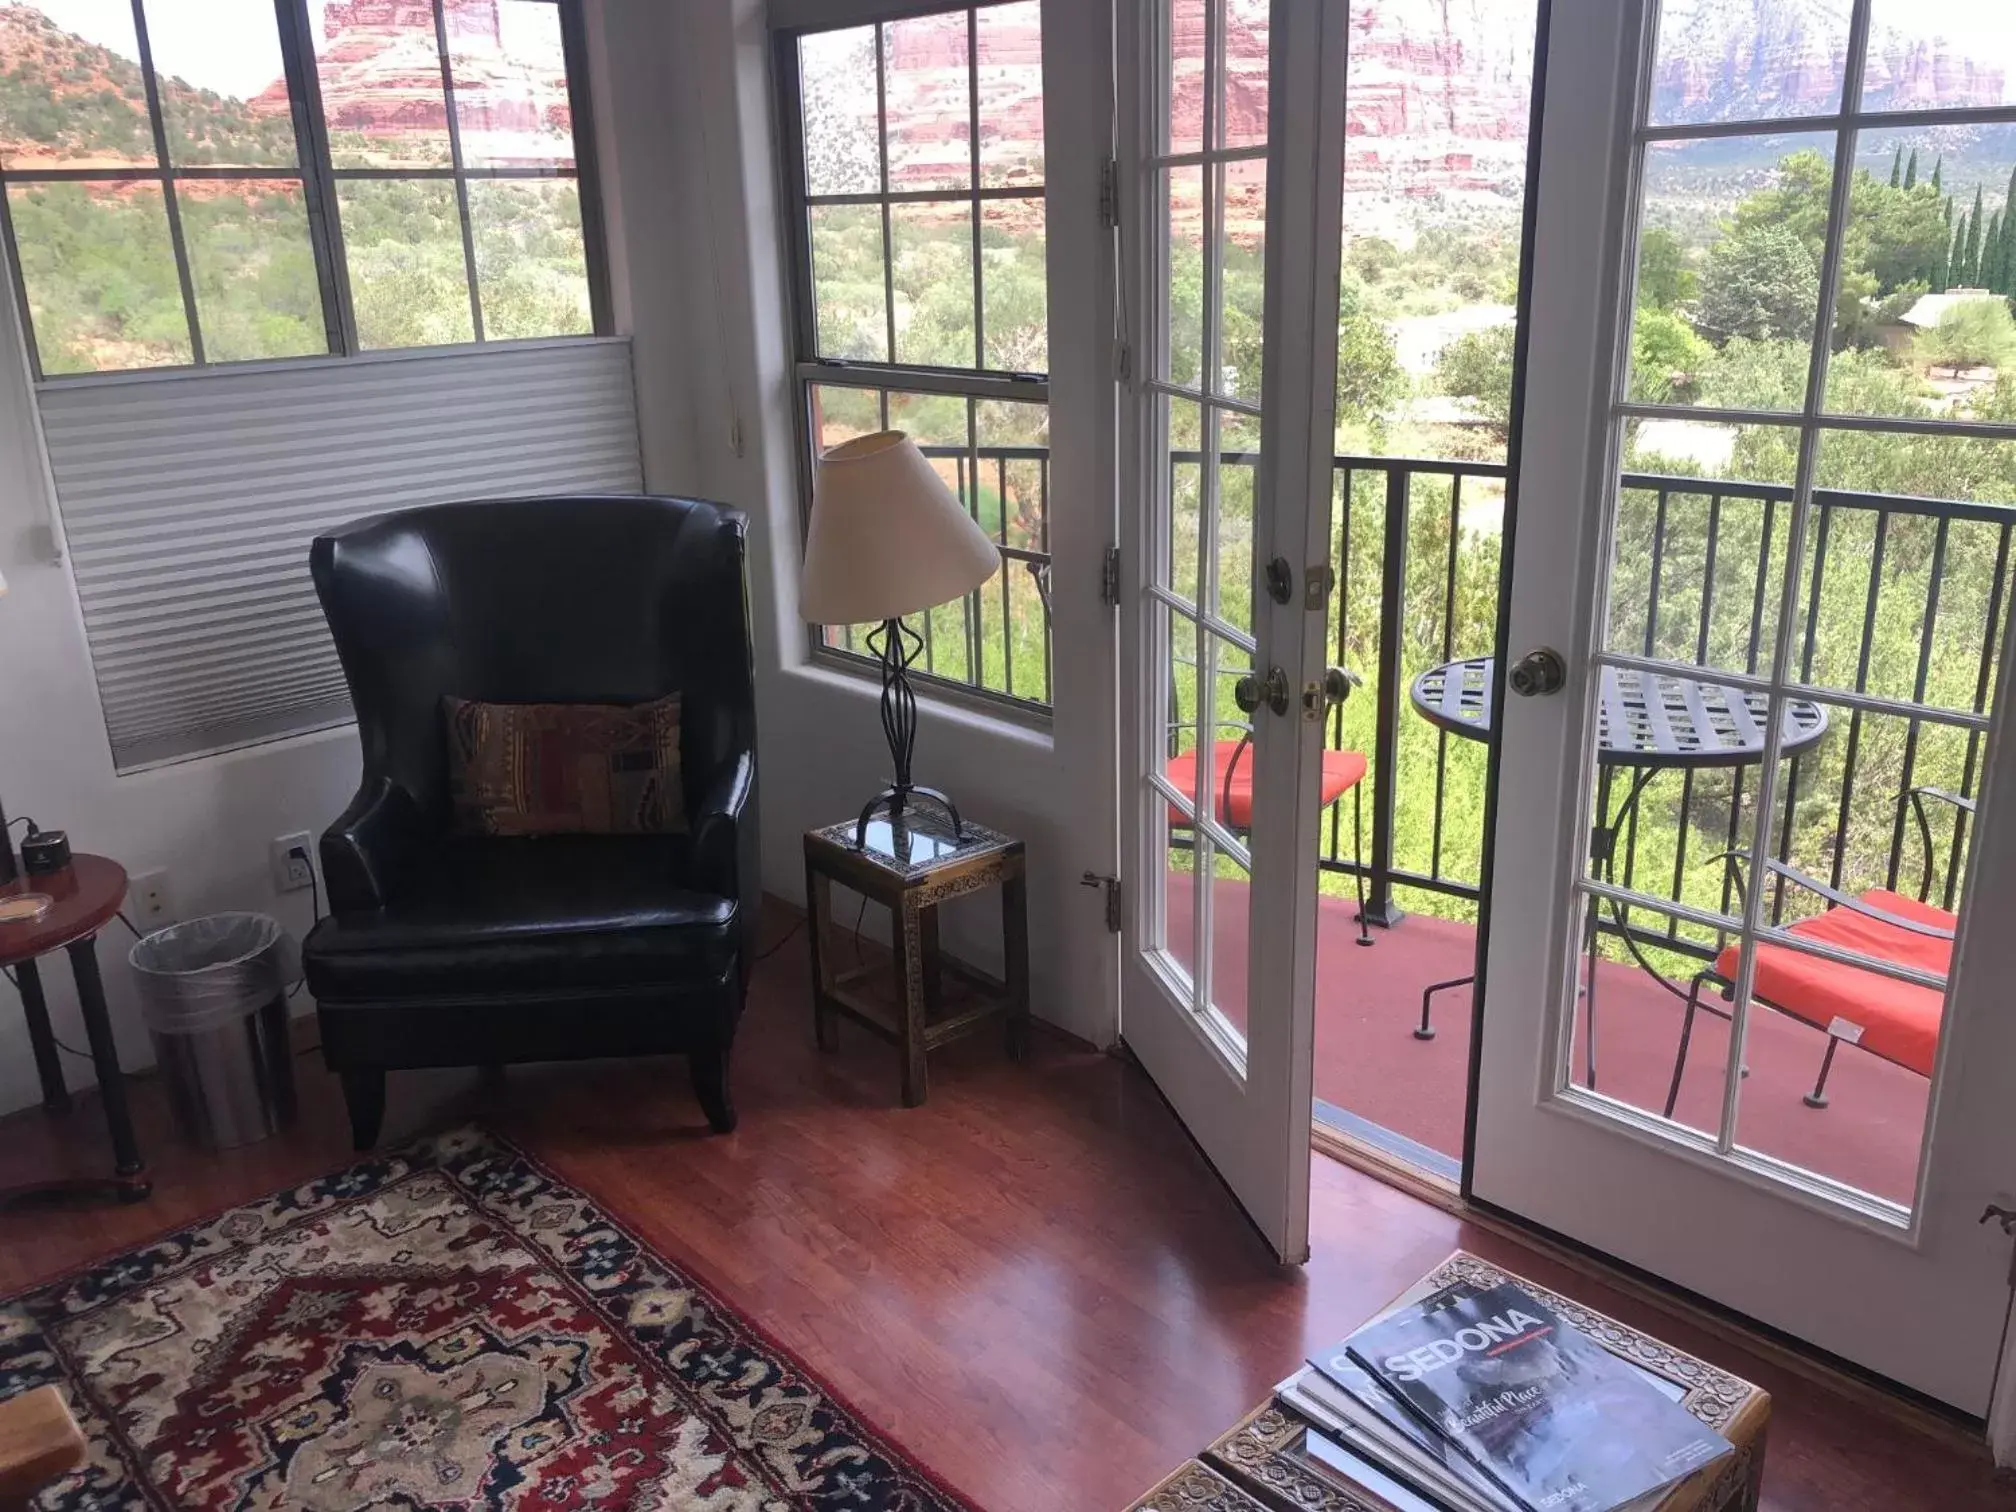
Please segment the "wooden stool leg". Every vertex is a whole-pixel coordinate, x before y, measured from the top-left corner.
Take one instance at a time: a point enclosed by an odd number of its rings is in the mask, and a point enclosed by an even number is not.
[[[828,996],[829,990],[826,929],[830,913],[830,883],[808,857],[806,865],[807,930],[810,955],[811,979],[814,1013],[815,1042],[822,1051],[831,1052],[838,1049],[837,1015],[833,1012]]]
[[[1029,1047],[1030,1004],[1026,886],[1024,876],[1019,872],[1003,881],[1002,906],[1004,949],[1004,977],[1009,1006],[1006,1021],[1007,1050],[1011,1059],[1019,1062],[1026,1059]]]
[[[905,1106],[918,1106],[924,1102],[928,1091],[925,1030],[926,1012],[924,981],[922,912],[912,894],[906,894],[893,916],[894,984],[898,998],[898,1023],[903,1064],[902,1077],[902,1100]]]

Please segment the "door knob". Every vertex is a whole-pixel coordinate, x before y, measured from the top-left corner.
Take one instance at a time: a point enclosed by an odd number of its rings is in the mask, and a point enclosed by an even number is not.
[[[1541,647],[1526,653],[1508,671],[1508,685],[1513,693],[1523,697],[1547,696],[1556,693],[1566,684],[1566,664],[1560,653],[1550,647]]]
[[[1344,703],[1354,689],[1362,685],[1362,677],[1346,668],[1332,665],[1326,668],[1320,682],[1311,682],[1304,687],[1303,700],[1306,719],[1315,720],[1329,709]]]
[[[1289,683],[1284,671],[1278,666],[1269,669],[1264,677],[1251,673],[1244,675],[1237,680],[1234,687],[1235,702],[1241,711],[1249,715],[1254,713],[1264,704],[1277,715],[1286,715],[1290,705]]]

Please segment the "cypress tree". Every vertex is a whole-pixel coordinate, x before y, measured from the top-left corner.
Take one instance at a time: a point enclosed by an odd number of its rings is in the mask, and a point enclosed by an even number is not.
[[[1914,148],[1910,154],[1904,176],[1902,187],[1907,191],[1913,190],[1917,187],[1918,175],[1918,151]]]
[[[1901,144],[1895,150],[1889,183],[1890,187],[1894,189],[1902,187],[1903,163],[1903,148]]]
[[[1990,216],[1983,242],[1978,283],[1992,292],[1999,292],[2003,282],[2001,259],[2003,240],[2002,218],[1999,211]]]
[[[1967,214],[1962,212],[1955,230],[1952,246],[1948,257],[1942,292],[1965,284],[1965,250],[1967,234]]]
[[[1982,251],[1983,233],[1985,228],[1983,194],[1982,188],[1978,185],[1969,224],[1964,266],[1965,284],[1970,287],[1978,285],[1982,268]]]
[[[1943,155],[1936,160],[1931,179],[1931,184],[1935,190],[1943,190]]]

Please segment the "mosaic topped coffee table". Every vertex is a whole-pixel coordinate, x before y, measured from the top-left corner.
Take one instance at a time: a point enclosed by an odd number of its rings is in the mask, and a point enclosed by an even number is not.
[[[1770,1408],[1769,1394],[1747,1382],[1549,1290],[1460,1251],[1423,1280],[1429,1290],[1463,1279],[1484,1287],[1514,1281],[1605,1348],[1651,1376],[1679,1404],[1734,1445],[1736,1450],[1671,1487],[1656,1504],[1656,1512],[1754,1512],[1758,1505]],[[1361,1483],[1333,1458],[1310,1450],[1311,1424],[1286,1405],[1269,1400],[1131,1506],[1128,1512],[1409,1512],[1438,1505],[1428,1497],[1400,1502]]]
[[[1029,999],[1024,843],[968,821],[957,830],[939,813],[910,810],[894,819],[884,813],[868,821],[864,844],[856,844],[857,824],[851,820],[806,832],[804,842],[815,1026],[819,1046],[826,1051],[837,1048],[838,1019],[844,1017],[897,1044],[901,1053],[902,1102],[913,1107],[926,1100],[928,1051],[999,1019],[1005,1021],[1009,1055],[1019,1061],[1026,1053]],[[836,972],[831,937],[831,887],[836,882],[891,910],[893,1004],[865,988],[883,972],[871,964]],[[938,905],[996,885],[1001,889],[1004,979],[996,979],[943,955],[939,946]],[[969,989],[965,997],[949,1002],[942,988],[949,977]]]

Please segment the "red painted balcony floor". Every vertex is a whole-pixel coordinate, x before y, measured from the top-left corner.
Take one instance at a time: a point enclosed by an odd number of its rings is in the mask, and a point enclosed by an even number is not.
[[[1471,971],[1477,932],[1467,924],[1412,914],[1392,929],[1373,929],[1374,946],[1358,947],[1354,900],[1325,896],[1319,901],[1315,1097],[1439,1152],[1460,1158],[1473,994],[1465,987],[1436,995],[1433,1041],[1414,1039],[1423,987]],[[1815,1111],[1801,1101],[1814,1082],[1827,1041],[1820,1032],[1775,1012],[1753,1014],[1738,1126],[1739,1143],[1898,1202],[1911,1202],[1929,1087],[1927,1079],[1849,1046],[1839,1049],[1827,1088],[1830,1106]],[[1655,1113],[1664,1107],[1685,1007],[1636,967],[1606,961],[1598,968],[1598,1090]],[[1223,879],[1215,883],[1214,1000],[1236,1025],[1245,1023],[1247,884]],[[1729,1025],[1705,1012],[1698,1017],[1675,1119],[1696,1128],[1716,1128],[1729,1046]],[[1169,876],[1168,914],[1171,952],[1190,962],[1192,876],[1177,871]],[[1578,1009],[1577,1075],[1583,1071]]]

